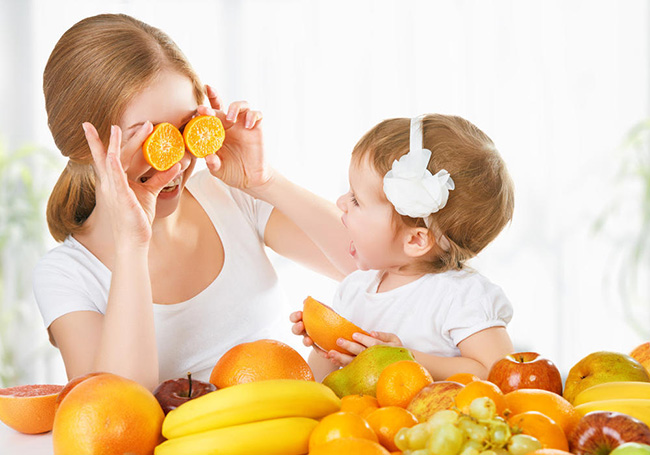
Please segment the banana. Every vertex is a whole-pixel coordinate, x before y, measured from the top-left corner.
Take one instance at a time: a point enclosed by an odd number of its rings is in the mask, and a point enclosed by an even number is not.
[[[576,406],[575,408],[582,416],[589,412],[596,411],[606,411],[619,412],[634,417],[650,426],[650,399],[630,398],[626,399],[617,399],[598,401],[593,401]]]
[[[593,401],[600,401],[614,399],[630,399],[634,398],[643,399],[650,399],[650,382],[628,381],[617,381],[599,384],[588,388],[579,393],[575,398],[573,402],[574,406]]]
[[[241,384],[217,390],[189,401],[168,413],[163,423],[162,433],[165,438],[170,439],[230,426],[264,420],[286,417],[307,417],[317,419],[340,410],[341,401],[331,389],[319,382],[287,379],[277,379]]]
[[[272,455],[299,455],[308,453],[309,438],[318,421],[304,417],[290,417],[266,420],[212,430],[168,440],[159,445],[155,449],[154,455],[255,455],[259,454]]]

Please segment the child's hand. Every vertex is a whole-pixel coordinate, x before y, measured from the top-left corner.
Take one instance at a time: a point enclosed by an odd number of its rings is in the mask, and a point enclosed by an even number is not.
[[[354,333],[352,337],[354,341],[338,338],[337,345],[354,355],[348,355],[332,350],[327,353],[327,357],[337,366],[342,367],[350,363],[356,355],[360,354],[364,350],[371,346],[378,345],[385,345],[397,347],[403,347],[402,343],[398,336],[391,333],[380,332],[372,331],[370,337],[361,333]]]
[[[290,318],[291,322],[293,322],[292,331],[293,334],[303,337],[303,344],[308,347],[312,347],[317,354],[324,358],[328,358],[327,353],[323,350],[316,346],[311,338],[306,333],[302,319],[302,311],[298,311],[291,313]]]

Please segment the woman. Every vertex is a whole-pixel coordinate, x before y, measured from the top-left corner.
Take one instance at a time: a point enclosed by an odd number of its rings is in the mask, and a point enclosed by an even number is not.
[[[50,197],[47,213],[50,232],[62,244],[47,254],[35,268],[34,287],[36,298],[53,343],[60,349],[69,378],[93,371],[107,371],[131,378],[152,389],[162,381],[192,371],[198,379],[206,379],[221,354],[237,343],[270,336],[280,298],[277,277],[264,251],[264,246],[338,280],[355,268],[348,253],[349,242],[336,207],[296,186],[272,170],[264,161],[260,112],[251,110],[245,102],[232,103],[225,114],[215,91],[201,83],[177,45],[161,31],[126,15],[101,15],[82,20],[65,33],[54,48],[44,71],[44,89],[49,125],[57,147],[69,160]],[[168,122],[181,129],[195,115],[218,115],[227,131],[224,145],[217,155],[206,157],[208,170],[191,177],[196,159],[189,153],[171,169],[160,173],[148,166],[140,146],[157,123]],[[201,106],[206,92],[211,107]]]

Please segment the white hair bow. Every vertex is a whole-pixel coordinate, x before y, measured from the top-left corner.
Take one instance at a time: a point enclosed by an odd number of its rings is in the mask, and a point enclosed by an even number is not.
[[[442,169],[433,176],[427,167],[431,155],[431,151],[422,147],[422,117],[411,118],[410,143],[410,151],[399,159],[394,161],[391,169],[385,176],[383,182],[383,188],[387,198],[393,205],[399,214],[415,218],[424,218],[428,227],[427,217],[446,206],[449,196],[449,191],[455,188],[454,182],[448,172]]]

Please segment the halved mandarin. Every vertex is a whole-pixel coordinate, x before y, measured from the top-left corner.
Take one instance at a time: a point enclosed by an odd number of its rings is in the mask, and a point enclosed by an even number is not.
[[[188,122],[184,129],[183,134],[187,148],[192,154],[198,158],[203,158],[208,155],[216,153],[222,146],[225,136],[225,130],[222,123],[218,117],[205,115],[195,117]]]
[[[145,160],[155,169],[159,171],[164,171],[170,168],[181,160],[185,153],[185,145],[183,136],[177,128],[169,123],[159,123],[154,129],[144,142],[142,148]]]

